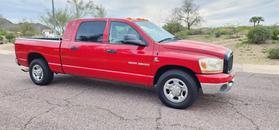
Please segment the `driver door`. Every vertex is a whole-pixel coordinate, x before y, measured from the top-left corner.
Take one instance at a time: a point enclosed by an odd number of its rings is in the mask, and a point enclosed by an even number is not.
[[[135,83],[146,85],[154,79],[151,73],[151,69],[153,58],[152,53],[153,55],[153,47],[146,42],[143,38],[140,33],[127,23],[118,21],[112,21],[110,23],[109,36],[108,43],[106,47],[106,62],[105,67],[110,73],[109,77],[113,80]],[[128,35],[133,35],[140,40],[146,44],[146,46],[141,46],[130,44],[124,43],[124,37]]]

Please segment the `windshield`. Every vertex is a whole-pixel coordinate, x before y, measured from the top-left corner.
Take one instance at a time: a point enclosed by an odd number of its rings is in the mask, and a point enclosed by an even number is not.
[[[137,24],[145,33],[146,33],[155,41],[157,42],[164,41],[168,39],[172,39],[176,37],[162,28],[148,21],[137,21],[133,23]]]

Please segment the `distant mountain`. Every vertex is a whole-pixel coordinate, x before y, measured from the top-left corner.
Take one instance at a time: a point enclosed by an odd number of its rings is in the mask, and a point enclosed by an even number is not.
[[[20,24],[23,24],[21,23],[15,24],[8,20],[9,19],[1,18],[0,16],[0,29],[11,30],[16,30],[14,29],[19,28]],[[37,32],[41,32],[45,29],[49,29],[50,28],[42,24],[38,23],[31,23],[31,24],[33,27]]]
[[[10,29],[16,27],[14,26],[18,26],[14,24],[10,21],[4,18],[1,18],[0,16],[0,28],[6,29]]]

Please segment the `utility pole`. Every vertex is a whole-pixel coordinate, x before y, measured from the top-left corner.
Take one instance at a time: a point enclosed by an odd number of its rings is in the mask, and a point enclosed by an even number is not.
[[[56,22],[55,13],[54,0],[52,0],[52,6],[53,20],[53,31],[55,35],[57,35],[56,28]]]

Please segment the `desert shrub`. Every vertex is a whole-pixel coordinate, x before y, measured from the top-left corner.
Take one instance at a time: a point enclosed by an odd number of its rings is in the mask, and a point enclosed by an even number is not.
[[[1,29],[0,30],[0,36],[2,36],[6,35],[6,31]]]
[[[199,35],[203,34],[202,29],[193,29],[188,31],[188,35]]]
[[[177,22],[170,22],[166,23],[163,27],[164,29],[173,34],[177,33],[185,29],[185,27],[179,23]]]
[[[12,42],[12,44],[15,40],[15,35],[13,33],[9,33],[5,36],[8,41],[8,42]]]
[[[4,39],[2,35],[0,35],[0,44],[3,44],[3,41]]]
[[[237,31],[243,33],[244,34],[248,34],[246,33],[250,32],[248,31],[254,27],[246,26],[238,26],[237,29]]]
[[[22,35],[23,36],[33,36],[37,34],[38,34],[38,33],[34,27],[34,26],[31,25],[33,24],[26,22],[21,23],[19,24],[18,33],[19,31]]]
[[[215,31],[216,32],[218,32],[222,35],[231,35],[235,33],[236,31],[237,30],[233,27],[218,27],[220,28],[216,28]]]
[[[176,33],[175,32],[175,36],[182,39],[186,39],[188,35],[188,31],[184,30]]]
[[[277,49],[270,49],[268,53],[268,55],[269,53],[268,58],[273,59],[279,59],[279,48],[275,48]]]
[[[200,28],[201,34],[204,35],[210,34],[212,31],[212,29],[210,28]]]
[[[271,31],[268,29],[264,27],[260,26],[258,27],[256,27],[252,29],[249,31],[247,36],[250,43],[260,44],[261,43],[265,43],[265,41],[269,39],[271,36]]]
[[[218,31],[219,32],[215,32],[214,34],[216,38],[217,38],[221,37],[222,33]]]
[[[271,44],[279,44],[279,40],[275,40],[271,42],[273,43]]]
[[[273,32],[272,39],[275,40],[279,40],[279,29],[277,28],[273,30]]]

